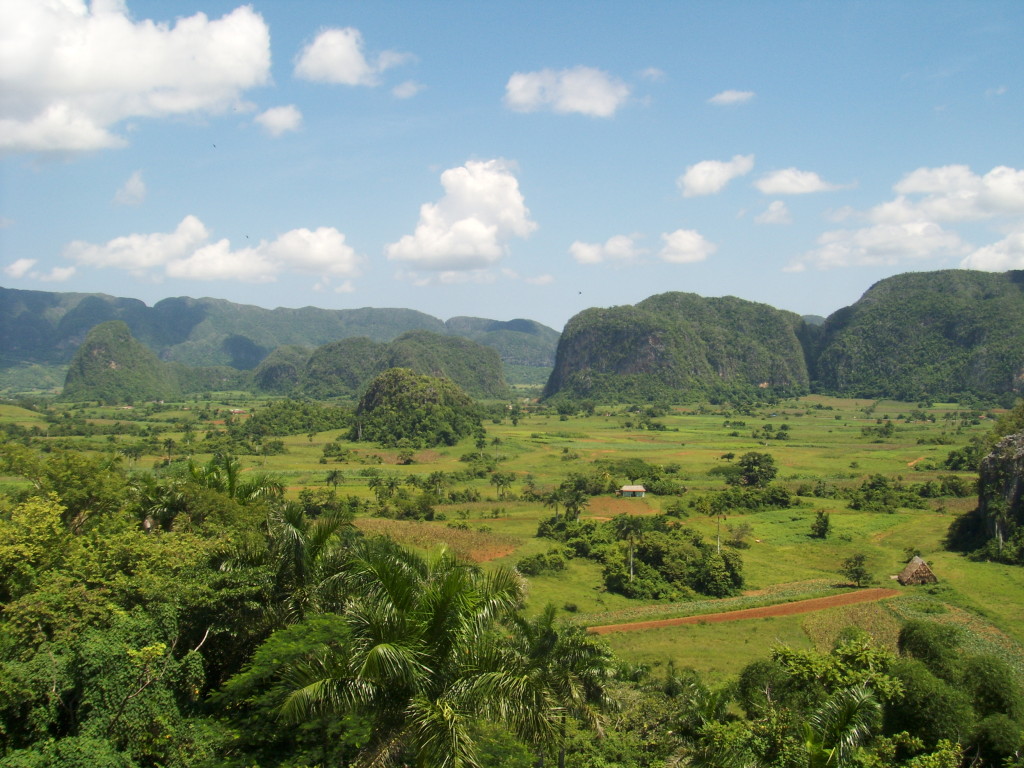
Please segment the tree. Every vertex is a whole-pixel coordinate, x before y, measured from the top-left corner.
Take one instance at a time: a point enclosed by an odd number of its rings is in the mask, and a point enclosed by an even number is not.
[[[850,765],[855,751],[867,741],[880,724],[882,707],[868,686],[859,686],[838,691],[809,715],[804,727],[804,741],[808,768],[839,768]]]
[[[817,510],[815,519],[811,524],[811,538],[825,539],[829,534],[831,529],[830,514],[823,510]]]
[[[340,470],[329,470],[326,475],[325,482],[329,484],[336,489],[337,487],[344,478],[344,473]]]
[[[259,473],[243,478],[241,464],[236,457],[218,453],[214,455],[206,465],[197,465],[191,460],[188,465],[189,478],[198,485],[217,491],[244,505],[258,500],[280,498],[284,491],[283,485],[264,473]]]
[[[737,462],[738,472],[734,478],[730,478],[729,482],[733,484],[759,487],[763,487],[769,483],[776,477],[778,472],[774,459],[770,454],[757,452],[749,452],[742,455]]]
[[[632,583],[634,576],[634,553],[636,540],[642,537],[645,527],[645,520],[639,516],[622,514],[615,517],[612,522],[617,538],[628,541],[628,555],[629,579]]]
[[[537,698],[535,706],[552,711],[558,720],[558,728],[546,746],[557,746],[558,768],[564,768],[567,720],[571,717],[581,721],[599,734],[603,731],[600,711],[607,703],[606,683],[611,671],[612,656],[607,648],[581,626],[557,621],[555,607],[549,603],[539,616],[530,621],[515,615],[510,624],[513,655],[508,663],[522,679],[528,681],[528,686]],[[535,741],[542,750],[545,743]]]
[[[515,473],[511,472],[506,473],[498,472],[492,472],[490,479],[490,483],[496,486],[498,496],[498,500],[504,500],[506,492],[516,478]]]
[[[515,610],[523,598],[523,580],[511,569],[496,569],[486,573],[459,562],[445,550],[426,558],[384,539],[364,542],[346,570],[349,602],[343,620],[346,634],[290,667],[286,679],[291,689],[281,711],[292,722],[303,722],[311,713],[362,714],[371,720],[370,738],[360,751],[359,765],[372,765],[473,766],[475,747],[470,727],[475,718],[486,717],[506,723],[516,733],[550,740],[554,727],[550,711],[536,709],[536,696],[506,664],[508,657],[505,640],[493,631],[496,621]]]
[[[839,573],[844,576],[852,582],[859,588],[870,581],[871,577],[866,565],[866,556],[859,552],[844,560],[840,569]]]

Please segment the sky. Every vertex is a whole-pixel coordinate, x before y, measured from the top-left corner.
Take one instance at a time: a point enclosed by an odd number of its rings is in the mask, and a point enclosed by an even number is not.
[[[876,281],[902,272],[960,268],[999,271],[1024,268],[1024,7],[1020,0],[739,1],[391,0],[254,0],[249,4],[211,0],[0,0],[0,286],[17,289],[111,294],[153,303],[171,296],[210,297],[265,307],[403,307],[440,317],[529,318],[558,329],[584,308],[632,304],[664,291],[735,296],[803,314],[827,315],[854,302]]]

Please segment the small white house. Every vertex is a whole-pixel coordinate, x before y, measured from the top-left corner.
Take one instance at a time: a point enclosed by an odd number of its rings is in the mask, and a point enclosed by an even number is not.
[[[644,486],[640,485],[624,485],[619,491],[619,495],[623,497],[644,497],[646,490]]]

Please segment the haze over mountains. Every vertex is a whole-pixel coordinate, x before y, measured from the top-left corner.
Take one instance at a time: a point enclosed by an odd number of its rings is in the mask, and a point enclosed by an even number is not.
[[[476,397],[501,397],[508,393],[502,373],[525,367],[542,376],[551,369],[544,395],[603,400],[689,400],[757,389],[796,394],[811,389],[849,396],[906,398],[1013,395],[1024,383],[1024,272],[995,273],[950,270],[899,275],[876,283],[854,305],[840,309],[823,322],[734,297],[712,298],[673,292],[655,295],[633,306],[588,309],[571,318],[562,334],[529,320],[498,321],[457,317],[446,322],[410,309],[323,310],[314,308],[269,310],[212,299],[169,298],[149,308],[140,301],[89,294],[66,294],[0,289],[0,359],[3,375],[24,374],[28,365],[50,370],[68,365],[92,328],[109,320],[123,320],[132,337],[165,363],[221,369],[192,377],[226,381],[233,371],[249,371],[247,383],[259,391],[322,397],[355,395],[370,377],[385,368],[399,366],[451,378]]]

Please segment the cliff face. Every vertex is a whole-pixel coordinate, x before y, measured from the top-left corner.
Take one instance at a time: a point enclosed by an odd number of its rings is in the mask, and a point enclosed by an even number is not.
[[[1024,532],[1024,505],[1021,500],[1024,495],[1024,432],[1004,437],[982,461],[979,472],[979,506],[977,512],[983,522],[987,538],[994,539],[998,550],[1002,550],[1007,540],[1014,538],[1018,532]]]

